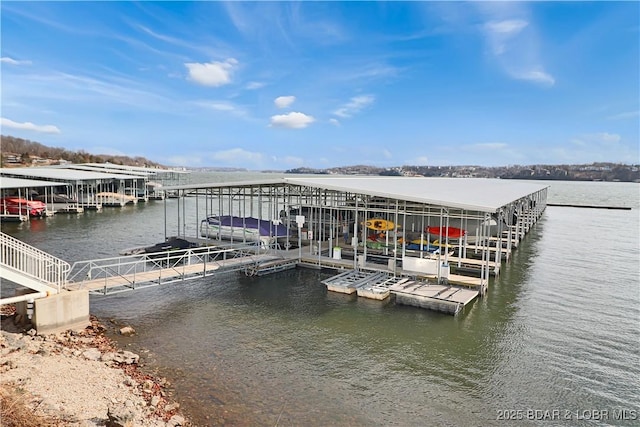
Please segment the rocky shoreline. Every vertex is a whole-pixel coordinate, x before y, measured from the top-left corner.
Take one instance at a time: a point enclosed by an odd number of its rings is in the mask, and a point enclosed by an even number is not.
[[[163,378],[157,378],[142,371],[139,355],[118,348],[114,341],[105,336],[106,328],[95,318],[91,317],[91,325],[80,331],[67,331],[57,334],[37,335],[33,329],[25,330],[16,325],[16,313],[4,312],[1,319],[0,344],[0,392],[3,426],[22,425],[16,421],[12,424],[11,414],[5,410],[16,405],[22,406],[34,416],[47,421],[44,425],[66,426],[153,427],[171,427],[192,425],[179,410],[180,405],[170,399],[169,382]],[[124,334],[135,332],[126,326],[119,331]]]

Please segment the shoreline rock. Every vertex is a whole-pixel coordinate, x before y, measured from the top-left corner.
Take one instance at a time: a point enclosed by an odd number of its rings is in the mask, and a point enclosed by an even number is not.
[[[91,325],[82,331],[68,331],[53,335],[36,335],[33,330],[24,332],[14,326],[15,314],[2,314],[0,337],[0,387],[14,389],[23,394],[22,400],[33,413],[56,421],[55,425],[80,426],[174,427],[192,425],[179,411],[180,405],[167,398],[168,381],[163,378],[157,378],[140,370],[140,355],[117,348],[116,343],[105,335],[106,329],[95,317],[91,316]]]

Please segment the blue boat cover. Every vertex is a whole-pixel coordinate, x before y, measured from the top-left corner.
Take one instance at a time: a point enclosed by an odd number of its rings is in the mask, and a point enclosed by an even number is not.
[[[211,217],[207,218],[207,221],[212,224],[218,224],[222,226],[252,229],[258,229],[261,236],[286,237],[289,231],[286,226],[279,224],[274,224],[269,220],[260,219],[252,217],[220,216],[218,217]]]

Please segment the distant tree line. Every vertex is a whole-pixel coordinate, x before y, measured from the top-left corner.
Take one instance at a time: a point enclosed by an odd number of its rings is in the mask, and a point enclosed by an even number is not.
[[[483,166],[418,166],[406,165],[397,167],[385,168],[364,165],[346,166],[327,169],[297,168],[285,171],[286,173],[309,174],[375,175],[388,176],[456,177],[496,178],[507,179],[590,181],[607,181],[640,182],[640,165],[634,165],[599,162],[600,163],[569,165],[522,165],[489,167]]]
[[[134,157],[114,155],[98,154],[92,154],[83,150],[75,151],[71,151],[63,148],[53,147],[49,147],[37,142],[11,136],[2,135],[0,142],[3,166],[8,154],[16,155],[20,158],[23,165],[31,165],[31,158],[36,157],[44,159],[57,160],[64,160],[73,163],[110,163],[120,165],[161,167],[161,165],[139,156]]]

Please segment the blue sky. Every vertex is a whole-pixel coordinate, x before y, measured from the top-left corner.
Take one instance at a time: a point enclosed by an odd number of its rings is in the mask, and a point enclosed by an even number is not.
[[[99,154],[140,155],[165,165],[235,167],[257,170],[305,167],[322,168],[361,164],[380,166],[421,165],[484,165],[588,163],[596,161],[639,163],[640,2],[203,2],[1,2],[2,133],[41,142],[46,145]]]

